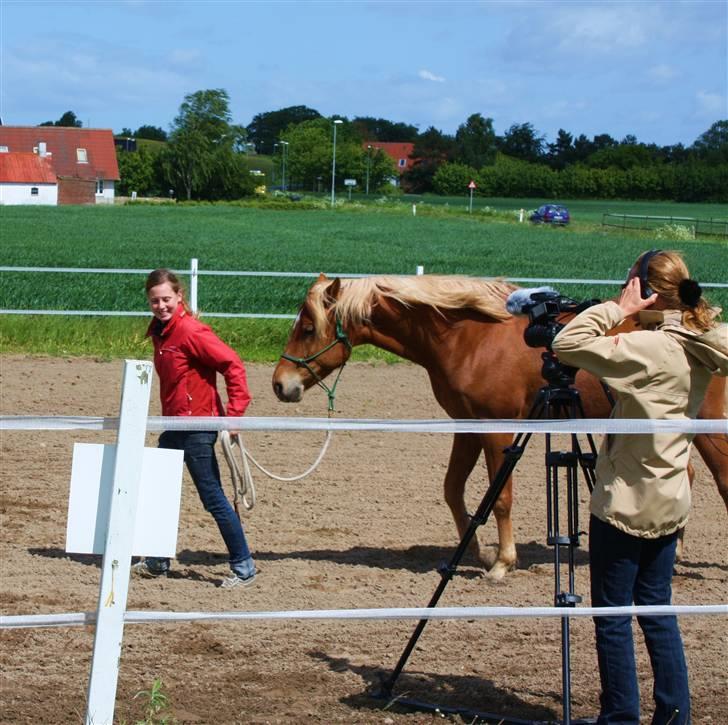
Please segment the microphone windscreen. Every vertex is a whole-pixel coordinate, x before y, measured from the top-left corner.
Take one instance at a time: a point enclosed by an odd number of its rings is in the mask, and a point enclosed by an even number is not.
[[[515,315],[525,314],[523,308],[534,303],[530,295],[541,292],[555,292],[554,288],[547,286],[535,288],[525,288],[516,290],[509,295],[506,301],[506,309],[510,314]]]

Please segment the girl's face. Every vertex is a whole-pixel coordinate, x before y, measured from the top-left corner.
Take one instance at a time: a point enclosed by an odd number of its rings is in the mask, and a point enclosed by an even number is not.
[[[173,290],[172,286],[168,281],[151,288],[148,293],[148,299],[151,311],[155,318],[165,323],[172,319],[176,311],[178,306],[182,301],[182,294]]]

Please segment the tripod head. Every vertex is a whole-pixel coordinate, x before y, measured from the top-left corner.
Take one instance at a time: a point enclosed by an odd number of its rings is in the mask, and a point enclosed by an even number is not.
[[[541,354],[542,362],[541,374],[551,389],[567,389],[573,387],[578,369],[561,363],[552,351],[549,350]]]

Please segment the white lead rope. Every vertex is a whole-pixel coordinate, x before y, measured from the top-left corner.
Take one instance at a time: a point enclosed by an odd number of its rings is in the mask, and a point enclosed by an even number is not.
[[[233,438],[228,430],[223,430],[220,437],[223,453],[230,470],[234,493],[234,507],[239,518],[241,513],[240,506],[241,501],[245,511],[251,511],[256,501],[256,494],[252,475],[240,434]],[[234,448],[238,449],[238,454],[236,458]]]
[[[242,437],[239,433],[236,439],[232,438],[227,430],[223,430],[221,434],[221,442],[224,456],[230,469],[235,495],[235,509],[239,514],[239,501],[241,500],[246,511],[250,511],[255,505],[256,495],[250,467],[248,461],[252,462],[260,471],[270,478],[282,482],[295,482],[308,476],[319,466],[326,453],[332,437],[332,430],[327,431],[322,448],[314,462],[308,469],[299,475],[291,476],[279,476],[271,472],[261,465],[245,448]],[[238,447],[238,457],[234,451],[234,447]]]

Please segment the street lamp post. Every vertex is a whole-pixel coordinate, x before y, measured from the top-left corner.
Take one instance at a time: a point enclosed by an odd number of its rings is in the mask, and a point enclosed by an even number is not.
[[[332,165],[331,197],[331,203],[332,209],[335,205],[335,185],[336,163],[336,144],[337,126],[344,122],[340,119],[335,119],[333,122],[333,142]]]
[[[371,152],[372,146],[368,144],[367,149],[367,155],[366,178],[366,195],[369,196],[369,186],[370,172]]]
[[[286,190],[286,159],[289,142],[281,140],[282,150],[282,189],[284,193]]]
[[[275,174],[277,169],[275,164],[273,164],[271,169],[272,179],[272,186],[275,187]],[[273,147],[273,157],[274,157],[280,144],[274,142]]]

